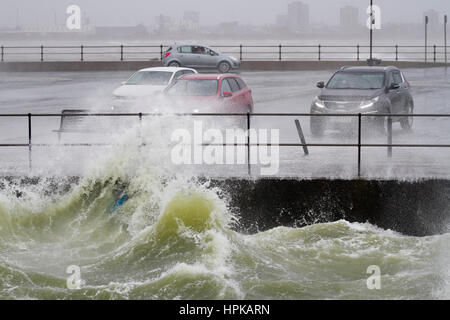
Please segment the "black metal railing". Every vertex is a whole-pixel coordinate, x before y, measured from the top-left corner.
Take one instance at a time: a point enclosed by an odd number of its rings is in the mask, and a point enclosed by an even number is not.
[[[304,151],[305,155],[309,155],[308,147],[328,147],[351,148],[357,148],[357,175],[361,178],[362,152],[362,148],[387,148],[387,157],[391,159],[393,152],[393,148],[450,148],[450,144],[393,144],[392,117],[435,118],[450,118],[450,114],[381,114],[345,114],[341,113],[329,114],[289,113],[177,113],[170,116],[190,117],[244,117],[246,120],[246,124],[248,132],[252,129],[252,118],[257,117],[297,117],[301,118],[318,117],[353,117],[357,118],[357,140],[353,143],[307,143],[302,128],[298,119],[294,120],[301,143],[280,143],[276,144],[268,143],[264,144],[260,143],[251,143],[249,135],[246,143],[222,144],[202,144],[205,146],[245,146],[247,149],[247,157],[248,173],[251,174],[251,169],[250,148],[262,146],[295,147],[302,147]],[[28,154],[29,168],[31,171],[32,165],[32,151],[33,147],[50,147],[54,146],[75,147],[85,147],[106,146],[113,145],[109,143],[33,143],[32,134],[32,117],[120,117],[137,118],[141,126],[144,117],[156,117],[167,116],[166,114],[154,113],[81,113],[59,114],[50,113],[36,114],[27,113],[29,114],[0,114],[0,118],[23,117],[27,118],[28,139],[28,143],[7,143],[0,144],[0,147],[24,147],[28,148]],[[383,117],[386,118],[387,128],[387,143],[362,143],[363,118]]]
[[[0,45],[0,61],[110,61],[138,61],[161,60],[169,46],[164,44],[156,45],[109,45],[105,46],[93,45],[65,46],[10,46]],[[243,61],[259,60],[290,61],[294,60],[317,61],[364,61],[370,57],[370,46],[357,44],[353,45],[325,45],[321,44],[313,45],[241,45],[217,45],[213,47],[225,54],[233,55]],[[393,61],[407,61],[443,63],[447,61],[447,47],[439,45],[419,46],[396,45],[373,46],[373,55],[384,60]]]

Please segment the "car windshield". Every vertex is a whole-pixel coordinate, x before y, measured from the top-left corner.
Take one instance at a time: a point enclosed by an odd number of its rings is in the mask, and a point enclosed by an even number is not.
[[[172,72],[156,71],[140,71],[133,75],[126,83],[128,85],[152,85],[159,86],[168,85],[169,82],[172,76]]]
[[[194,80],[179,80],[174,83],[174,85],[170,87],[167,91],[168,94],[174,96],[212,96],[217,93],[218,85],[218,80]]]
[[[326,88],[333,89],[379,89],[383,87],[385,81],[385,77],[384,73],[378,72],[337,72],[329,82]]]

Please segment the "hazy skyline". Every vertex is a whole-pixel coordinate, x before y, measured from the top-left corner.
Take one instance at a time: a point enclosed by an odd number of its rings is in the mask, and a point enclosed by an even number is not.
[[[53,25],[56,19],[59,24],[63,23],[66,17],[65,10],[70,4],[76,4],[80,6],[84,15],[90,18],[91,22],[98,26],[136,25],[141,23],[147,25],[153,25],[155,16],[162,14],[178,19],[182,18],[184,11],[200,11],[200,21],[201,25],[215,24],[223,22],[237,21],[242,24],[251,24],[255,25],[274,24],[277,15],[287,13],[287,5],[294,0],[230,0],[226,1],[194,0],[187,1],[183,0],[130,0],[126,1],[106,0],[0,0],[0,27],[15,27],[17,22],[21,25]],[[438,0],[395,0],[375,0],[375,4],[381,6],[383,23],[402,23],[421,22],[424,10],[433,9],[439,12],[439,22],[442,23],[443,15],[450,12],[450,1]],[[368,0],[301,0],[310,7],[310,19],[312,24],[322,23],[329,25],[337,25],[339,21],[339,9],[344,6],[351,5],[359,8],[361,23],[364,21],[365,11],[369,3]]]

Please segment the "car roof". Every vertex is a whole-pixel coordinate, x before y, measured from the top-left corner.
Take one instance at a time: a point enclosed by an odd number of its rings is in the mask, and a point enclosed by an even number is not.
[[[183,70],[187,70],[196,71],[195,69],[180,67],[150,67],[152,68],[147,68],[139,70],[138,71],[138,72],[147,71],[166,72],[177,72]]]
[[[399,70],[397,67],[391,66],[345,66],[338,71],[355,72],[384,72],[392,70]]]
[[[184,75],[179,78],[179,79],[188,80],[217,80],[230,77],[239,78],[241,78],[237,75],[233,74],[190,74],[188,75]]]

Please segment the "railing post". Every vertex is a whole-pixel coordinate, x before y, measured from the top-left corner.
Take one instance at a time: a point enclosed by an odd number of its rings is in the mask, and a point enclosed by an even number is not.
[[[357,48],[357,61],[360,61],[360,46],[358,43]]]
[[[140,112],[138,116],[139,116],[139,133],[138,131],[139,137],[139,146],[143,145],[142,144],[142,112]]]
[[[250,136],[251,122],[250,116],[250,112],[247,112],[247,155],[248,171],[248,175],[251,175],[251,157]]]
[[[433,48],[434,48],[433,59],[433,60],[435,63],[437,58],[436,55],[437,53],[436,48],[437,48],[435,44]]]
[[[28,138],[29,156],[29,171],[33,170],[32,169],[32,130],[31,113],[28,113]]]
[[[162,61],[163,59],[163,46],[161,43],[160,48],[160,57]]]
[[[122,45],[119,47],[121,48],[120,55],[121,56],[120,59],[122,62],[123,60],[124,50],[123,52],[124,46]]]
[[[82,45],[81,44],[80,49],[81,61],[84,61],[84,46]]]
[[[40,53],[41,57],[41,62],[45,61],[44,60],[44,47],[42,44],[40,48],[41,49]]]
[[[387,122],[387,145],[388,143],[387,154],[388,158],[392,158],[392,141],[393,143],[392,134],[392,127],[393,123],[392,118],[393,117],[389,116]]]
[[[321,61],[321,46],[319,43],[318,48],[318,60]]]
[[[2,44],[1,49],[1,62],[4,62],[4,47]]]
[[[361,133],[362,119],[362,115],[360,112],[358,115],[358,178],[362,177],[361,176],[361,138],[362,134]]]
[[[282,59],[282,46],[280,43],[279,48],[279,61],[283,60]]]
[[[396,45],[395,48],[396,61],[398,61],[399,58],[398,45]]]
[[[243,57],[243,47],[241,43],[240,45],[240,61],[242,61]]]

